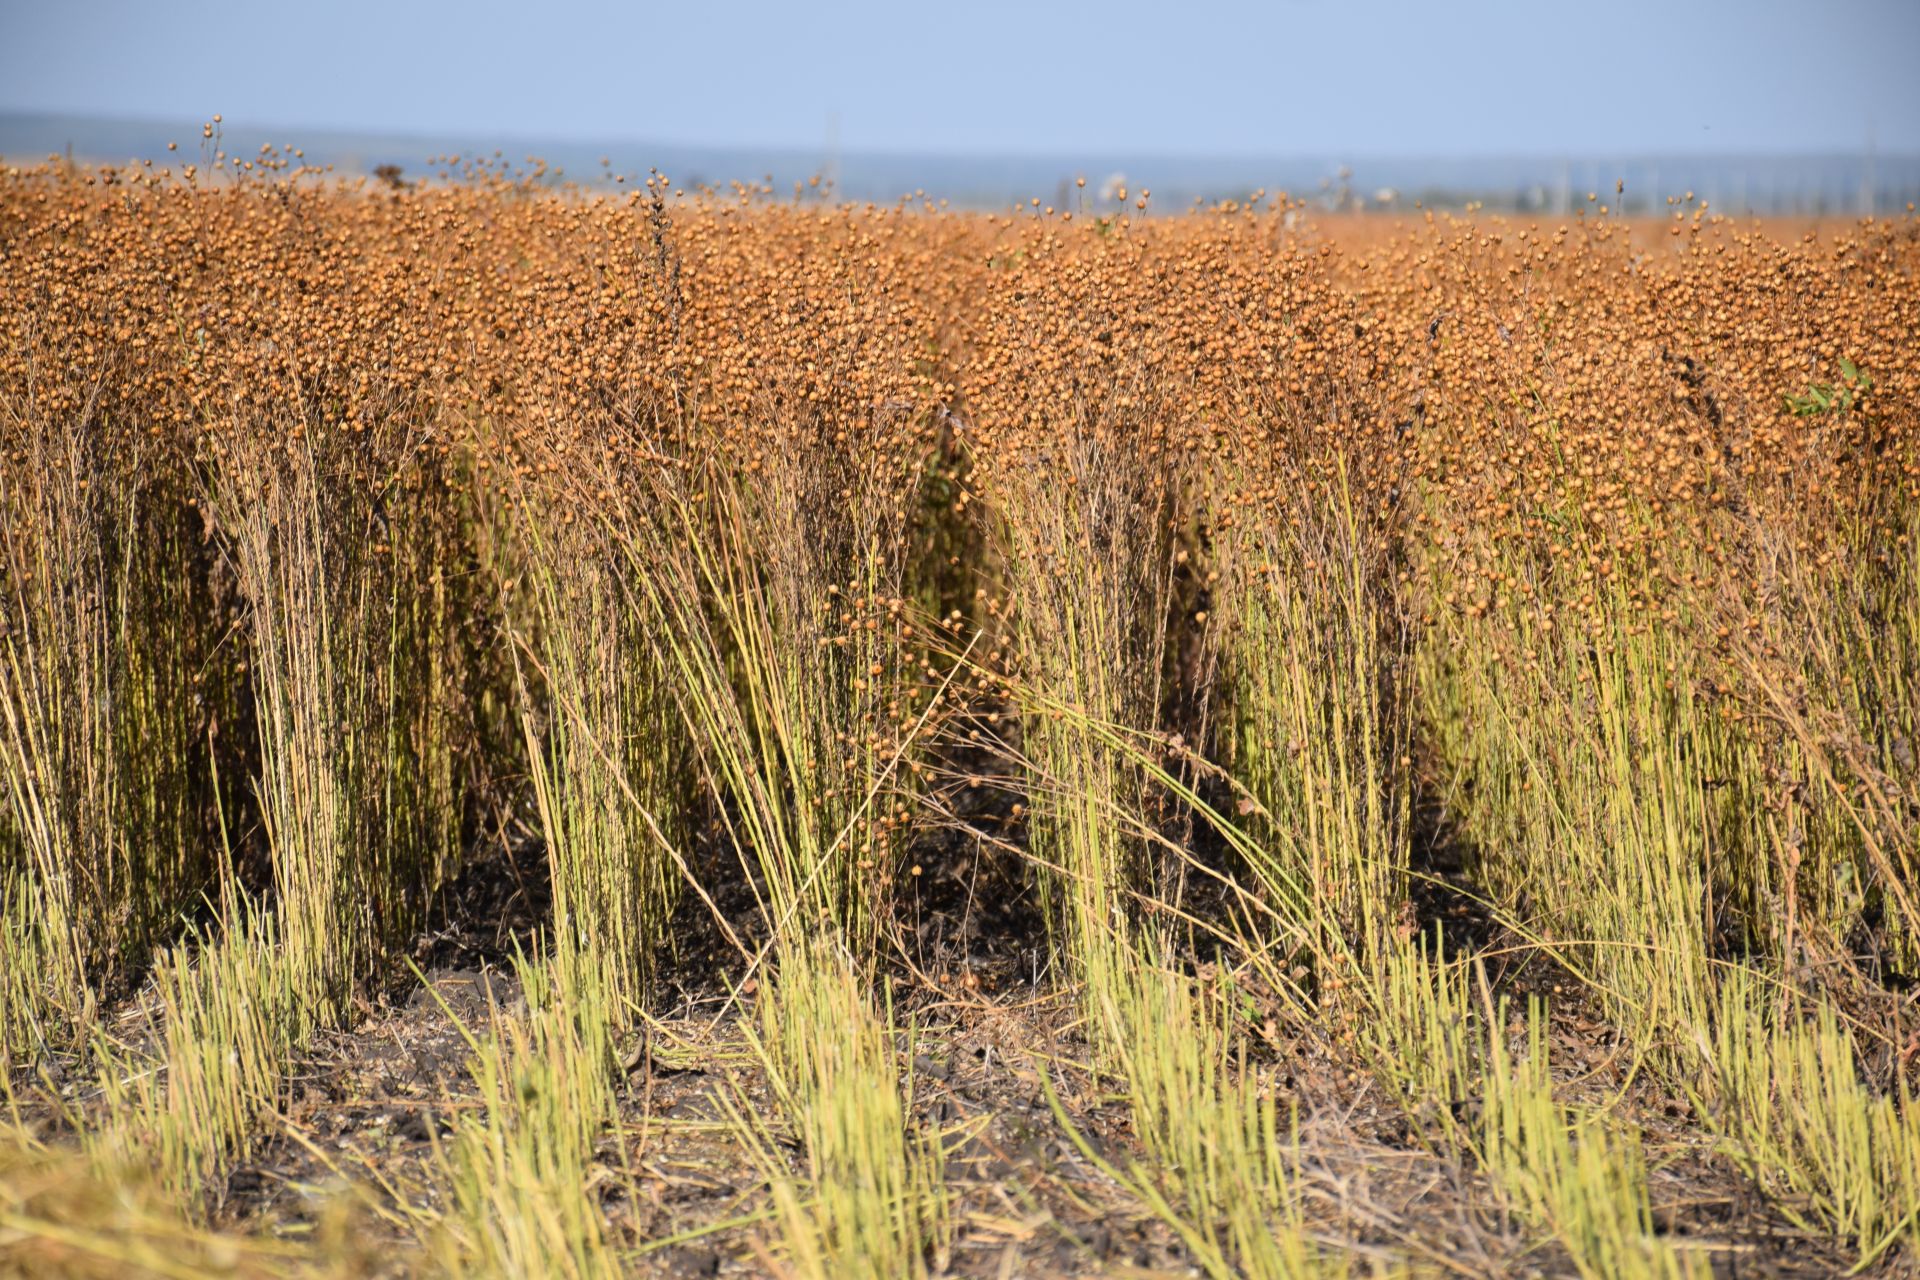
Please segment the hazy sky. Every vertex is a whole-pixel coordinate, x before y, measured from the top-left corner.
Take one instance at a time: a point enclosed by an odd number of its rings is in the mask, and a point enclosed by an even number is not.
[[[1839,150],[1920,153],[1920,0],[1515,0],[1277,0],[1264,4],[947,0],[943,3],[560,2],[525,4],[342,0],[319,4],[204,0],[0,0],[0,108],[199,120],[219,110],[232,123],[503,138],[630,139],[709,145],[821,146],[835,127],[842,148],[923,152],[1093,151],[1375,155]]]

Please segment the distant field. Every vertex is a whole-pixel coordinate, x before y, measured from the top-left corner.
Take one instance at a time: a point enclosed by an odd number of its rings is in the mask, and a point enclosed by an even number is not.
[[[686,1276],[1898,1275],[1920,1263],[1920,368],[1920,224],[1912,219],[1734,222],[1683,198],[1662,218],[1617,218],[1601,196],[1569,216],[1337,218],[1282,200],[1142,218],[1150,196],[1001,215],[706,195],[557,191],[482,168],[436,186],[332,183],[270,150],[215,186],[184,170],[22,170],[0,180],[0,1274]]]
[[[1414,206],[1457,208],[1471,202],[1556,216],[1563,204],[1576,208],[1587,193],[1619,193],[1614,205],[1640,218],[1688,189],[1726,214],[1896,213],[1920,196],[1920,155],[1853,149],[1755,154],[1707,150],[1661,154],[1361,154],[1156,154],[1137,150],[1049,152],[1004,149],[952,154],[892,153],[824,146],[782,148],[681,145],[634,138],[579,139],[337,131],[226,120],[205,138],[196,120],[53,114],[0,109],[0,163],[27,166],[60,156],[82,165],[178,162],[169,142],[196,158],[203,142],[242,160],[297,138],[305,161],[357,177],[394,164],[413,180],[440,170],[440,157],[491,157],[528,170],[535,168],[605,189],[621,174],[637,184],[654,165],[690,189],[766,179],[782,196],[824,174],[836,199],[890,203],[913,191],[969,209],[1002,209],[1030,198],[1079,203],[1073,180],[1086,177],[1085,201],[1091,206],[1113,176],[1153,187],[1161,212],[1186,210],[1191,201],[1243,198],[1252,190],[1289,191],[1323,209],[1412,210]]]

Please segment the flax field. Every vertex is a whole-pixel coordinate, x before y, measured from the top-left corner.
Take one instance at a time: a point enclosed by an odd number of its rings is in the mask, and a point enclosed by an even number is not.
[[[1166,212],[1144,191],[994,212],[836,202],[828,187],[684,189],[662,174],[570,185],[536,165],[447,156],[432,179],[343,180],[286,149],[227,157],[211,124],[195,162],[91,170],[56,161],[0,174],[0,1276],[888,1277],[1900,1276],[1920,1270],[1920,234],[1915,216],[1763,226],[1663,192],[1664,218],[1620,218],[1599,191],[1566,219],[1463,213],[1334,218],[1279,193]]]

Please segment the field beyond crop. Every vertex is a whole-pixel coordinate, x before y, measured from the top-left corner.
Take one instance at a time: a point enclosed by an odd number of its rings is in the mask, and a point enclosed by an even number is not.
[[[216,158],[213,128],[198,167],[6,170],[0,204],[0,1275],[1583,1276],[1912,1274],[1920,1254],[1920,222],[1906,216],[1784,232],[1674,198],[1668,220],[1616,220],[1600,195],[1564,221],[1442,215],[1327,226],[1283,195],[1164,215],[1145,193],[995,214],[645,182],[585,189],[483,162],[419,184],[342,182],[283,152]]]

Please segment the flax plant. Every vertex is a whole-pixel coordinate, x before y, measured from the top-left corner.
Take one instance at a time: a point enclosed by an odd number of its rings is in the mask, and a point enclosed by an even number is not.
[[[734,1125],[767,1169],[785,1249],[797,1273],[820,1280],[837,1277],[927,1276],[945,1252],[952,1232],[943,1150],[938,1131],[916,1132],[902,1095],[900,1037],[888,1008],[877,1012],[866,989],[865,963],[830,941],[796,942],[782,948],[779,968],[761,1000],[753,1046],[788,1122],[806,1151],[804,1177],[793,1177],[757,1125],[736,1108]]]
[[[856,955],[873,956],[887,916],[908,829],[908,809],[935,690],[932,678],[909,664],[929,624],[908,604],[905,486],[920,469],[900,454],[917,446],[909,423],[899,425],[905,440],[876,437],[871,455],[841,450],[802,431],[789,435],[788,466],[768,467],[692,456],[652,468],[645,514],[606,524],[624,582],[660,655],[660,667],[712,801],[747,866],[764,918],[776,933],[790,928],[838,930]]]
[[[595,1144],[604,1130],[616,1126],[612,1048],[614,1010],[600,981],[604,967],[562,941],[545,964],[518,957],[514,966],[525,1010],[509,1013],[489,998],[489,1027],[478,1030],[460,1026],[472,1052],[470,1071],[479,1091],[480,1110],[459,1116],[449,1139],[436,1140],[435,1161],[452,1203],[429,1235],[429,1255],[445,1275],[556,1276],[585,1280],[622,1274],[612,1237],[590,1187],[595,1163]]]
[[[236,1160],[245,1159],[262,1133],[262,1121],[277,1109],[286,1068],[310,1028],[298,971],[286,962],[276,920],[243,902],[230,914],[223,934],[192,936],[157,960],[141,1038],[130,1047],[101,1034],[96,1045],[106,1124],[87,1138],[92,1155],[102,1169],[140,1159],[177,1204],[196,1217],[200,1194]]]
[[[277,1105],[284,1071],[316,1030],[345,1023],[357,984],[374,973],[389,947],[412,930],[429,896],[451,867],[459,828],[451,738],[438,647],[447,641],[446,596],[435,589],[433,559],[407,543],[434,518],[431,489],[410,489],[399,474],[369,507],[356,506],[353,444],[332,455],[300,434],[285,443],[246,438],[211,444],[212,507],[230,537],[236,578],[251,611],[251,675],[261,739],[255,798],[273,870],[270,919],[228,877],[221,894],[222,933],[163,956],[155,973],[159,1012],[146,1048],[126,1051],[103,1039],[98,1045],[105,1107],[95,1146],[107,1160],[141,1148],[153,1153],[163,1182],[190,1205],[192,1192],[244,1154]]]
[[[592,959],[614,1020],[624,1025],[641,1006],[680,881],[671,860],[685,840],[698,782],[687,767],[686,743],[638,604],[617,578],[624,566],[599,542],[558,520],[528,519],[524,568],[533,601],[533,640],[519,643],[538,658],[523,665],[538,673],[537,685],[523,673],[522,718],[535,801],[546,838],[554,892],[554,929],[571,953]]]
[[[352,986],[417,922],[428,896],[455,863],[459,824],[449,716],[435,679],[450,625],[445,599],[432,594],[432,548],[411,546],[440,517],[431,485],[409,486],[404,452],[394,475],[367,477],[365,448],[337,427],[332,441],[298,434],[283,444],[245,437],[219,442],[213,486],[215,509],[229,537],[240,590],[250,608],[253,683],[261,741],[256,799],[271,855],[282,943],[303,1007],[319,1026],[343,1018]]]
[[[1920,892],[1920,641],[1920,502],[1897,490],[1851,513],[1751,512],[1732,530],[1755,564],[1761,590],[1741,594],[1720,583],[1701,610],[1719,624],[1710,644],[1724,683],[1739,696],[1764,790],[1742,797],[1764,824],[1775,855],[1771,875],[1752,879],[1772,889],[1761,913],[1762,935],[1776,955],[1802,950],[1825,959],[1856,952],[1864,934],[1874,970],[1910,972],[1919,954]]]
[[[1523,1221],[1549,1229],[1583,1280],[1606,1280],[1617,1276],[1678,1277],[1708,1273],[1706,1268],[1657,1234],[1647,1191],[1647,1166],[1636,1135],[1611,1125],[1606,1116],[1563,1106],[1555,1100],[1546,1051],[1544,1010],[1533,1006],[1527,1015],[1525,1049],[1513,1054],[1498,1026],[1488,1040],[1478,1153],[1499,1194]]]
[[[1096,1156],[1077,1131],[1067,1127],[1078,1145],[1178,1233],[1208,1276],[1285,1278],[1349,1275],[1351,1261],[1313,1239],[1305,1227],[1295,1115],[1284,1106],[1269,1075],[1235,1046],[1228,1030],[1233,996],[1216,985],[1200,984],[1166,967],[1159,943],[1110,941],[1128,948],[1102,965],[1114,978],[1099,987],[1098,1016],[1105,1024],[1118,1076],[1126,1085],[1135,1134],[1149,1157],[1122,1170]]]
[[[1590,612],[1558,607],[1516,567],[1514,596],[1489,612],[1444,617],[1422,648],[1420,686],[1441,759],[1460,772],[1445,784],[1461,801],[1461,813],[1479,850],[1479,873],[1499,902],[1593,985],[1607,1011],[1643,1045],[1684,1063],[1711,1020],[1717,888],[1729,864],[1745,866],[1754,856],[1741,828],[1725,828],[1717,789],[1743,758],[1731,730],[1699,694],[1685,634],[1644,619],[1622,591],[1600,600]]]
[[[1285,473],[1216,519],[1215,558],[1224,568],[1213,601],[1229,715],[1228,743],[1231,768],[1255,804],[1258,841],[1294,865],[1318,907],[1319,918],[1359,953],[1372,954],[1404,922],[1411,837],[1411,631],[1393,584],[1387,533],[1362,517],[1345,466],[1336,459],[1326,479]]]
[[[908,667],[916,630],[928,625],[907,603],[906,548],[893,508],[875,508],[876,492],[844,485],[840,507],[823,507],[825,483],[841,475],[827,458],[802,458],[771,475],[700,467],[658,473],[661,526],[620,530],[635,582],[656,631],[685,731],[734,845],[740,850],[772,936],[759,954],[771,956],[775,972],[762,1003],[761,1054],[790,1122],[807,1150],[805,1193],[774,1167],[769,1172],[788,1253],[805,1275],[920,1275],[947,1230],[938,1142],[909,1133],[893,1034],[863,988],[875,969],[907,829],[906,808],[935,694],[930,667]]]
[[[56,420],[39,403],[0,402],[0,791],[0,909],[12,975],[0,988],[0,1066],[31,1045],[70,1045],[85,1033],[99,991],[110,991],[145,963],[149,946],[167,941],[212,873],[204,822],[211,771],[204,733],[226,706],[221,669],[209,656],[218,631],[193,605],[207,584],[194,515],[182,493],[183,475],[164,443],[138,440],[98,416]]]
[[[1648,1168],[1638,1135],[1604,1107],[1569,1106],[1558,1099],[1547,1052],[1545,1007],[1531,1002],[1523,1019],[1511,1019],[1506,999],[1493,997],[1484,966],[1474,961],[1447,959],[1437,940],[1396,948],[1381,965],[1381,985],[1369,989],[1371,1011],[1360,1046],[1376,1077],[1387,1083],[1417,1132],[1441,1155],[1467,1159],[1487,1177],[1507,1212],[1529,1229],[1545,1231],[1564,1249],[1577,1274],[1597,1280],[1614,1276],[1684,1276],[1700,1271],[1695,1258],[1659,1236],[1648,1196]],[[1516,1031],[1523,1041],[1517,1051],[1509,1042]]]
[[[1746,969],[1736,968],[1722,982],[1713,1043],[1708,1053],[1710,1097],[1720,1100],[1707,1108],[1735,1160],[1793,1223],[1810,1233],[1833,1237],[1856,1255],[1858,1268],[1870,1267],[1893,1249],[1920,1247],[1920,1106],[1903,1076],[1877,1089],[1867,1082],[1859,1039],[1828,1000],[1808,1003]]]
[[[991,519],[1012,605],[1011,643],[1023,687],[1030,691],[1021,744],[1033,784],[1030,847],[1059,958],[1076,978],[1090,978],[1112,932],[1125,934],[1136,911],[1135,895],[1171,890],[1171,877],[1150,858],[1150,845],[1114,817],[1117,813],[1149,814],[1150,793],[1137,766],[1105,739],[1104,727],[1153,733],[1163,729],[1176,567],[1186,554],[1175,544],[1176,482],[1133,448],[1121,424],[1074,420],[1053,440],[990,460]]]

